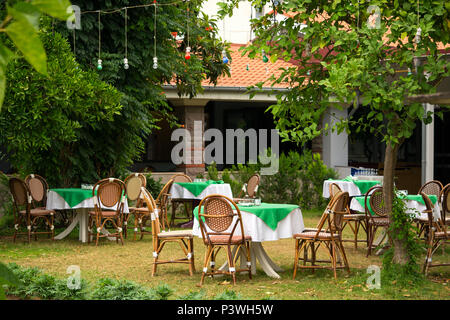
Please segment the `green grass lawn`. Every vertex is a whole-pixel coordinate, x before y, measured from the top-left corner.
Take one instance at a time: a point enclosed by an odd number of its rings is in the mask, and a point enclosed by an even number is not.
[[[110,278],[130,280],[152,288],[162,283],[168,284],[175,292],[172,298],[204,289],[207,297],[211,298],[228,289],[232,289],[244,299],[449,299],[450,268],[432,268],[426,280],[420,287],[403,289],[391,284],[381,284],[381,289],[370,290],[365,286],[368,276],[367,267],[371,265],[381,266],[381,257],[373,255],[367,258],[365,244],[360,242],[358,249],[354,249],[353,243],[348,242],[344,244],[351,268],[351,275],[340,269],[336,281],[331,270],[318,270],[313,275],[311,271],[298,270],[296,278],[292,280],[294,256],[294,240],[288,239],[262,243],[272,260],[284,269],[280,279],[269,278],[258,266],[256,275],[250,281],[247,274],[238,275],[236,287],[230,284],[230,278],[226,276],[206,279],[202,288],[198,287],[200,279],[205,248],[200,239],[196,238],[194,246],[196,273],[190,278],[187,265],[177,264],[159,265],[156,277],[151,277],[152,249],[151,235],[145,235],[143,240],[133,241],[133,229],[129,229],[129,235],[123,246],[102,238],[98,247],[78,242],[78,230],[75,229],[69,238],[53,242],[44,237],[29,244],[25,242],[25,238],[20,238],[13,244],[10,231],[0,237],[0,261],[7,263],[13,262],[26,267],[38,267],[46,273],[62,278],[68,277],[67,268],[71,265],[79,265],[82,278],[92,283],[101,278]],[[314,228],[320,216],[320,212],[302,210],[305,226]],[[175,244],[168,244],[163,251],[162,256],[175,258],[180,256],[180,247]],[[433,261],[448,261],[450,257],[450,249],[447,244],[444,254],[440,248],[433,257]],[[350,228],[346,228],[344,238],[351,238]],[[225,262],[223,252],[217,260],[217,264]],[[360,237],[364,239],[362,231]]]

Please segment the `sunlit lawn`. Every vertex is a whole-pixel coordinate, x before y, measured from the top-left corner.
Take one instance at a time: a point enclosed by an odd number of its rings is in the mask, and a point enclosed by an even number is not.
[[[360,242],[356,251],[350,242],[344,243],[352,273],[348,276],[344,270],[338,270],[338,279],[335,280],[331,270],[319,270],[313,274],[308,270],[299,270],[295,280],[292,277],[294,254],[294,241],[290,239],[262,243],[272,259],[284,269],[280,279],[269,278],[259,267],[252,280],[248,280],[248,275],[239,275],[237,285],[232,287],[229,276],[207,278],[202,288],[197,286],[200,280],[205,245],[197,238],[194,247],[196,271],[193,277],[189,276],[187,265],[175,264],[160,265],[156,276],[151,278],[152,248],[151,235],[146,234],[143,240],[133,240],[131,228],[124,246],[102,238],[98,247],[78,242],[78,230],[74,230],[69,238],[53,242],[44,237],[28,245],[22,237],[14,244],[9,235],[0,237],[0,260],[4,262],[14,262],[22,266],[33,266],[41,268],[45,272],[63,278],[68,276],[66,272],[68,265],[80,265],[81,277],[92,283],[103,277],[132,280],[149,287],[154,287],[161,283],[168,283],[175,291],[173,298],[191,291],[205,290],[207,297],[211,298],[227,289],[231,289],[240,294],[243,299],[416,299],[449,299],[450,295],[449,283],[450,271],[448,267],[432,268],[425,284],[418,289],[399,289],[381,284],[382,289],[369,290],[366,286],[366,281],[369,276],[366,270],[369,265],[381,265],[381,257],[373,255],[367,258],[365,244]],[[319,212],[303,210],[305,226],[314,228],[320,215]],[[177,244],[165,246],[162,256],[175,258],[180,257],[180,249]],[[450,257],[450,249],[447,244],[444,255],[440,248],[433,257],[433,261],[448,261]],[[346,228],[344,238],[352,238],[350,229]],[[218,259],[218,264],[224,261],[223,252]],[[362,231],[360,239],[365,239]]]

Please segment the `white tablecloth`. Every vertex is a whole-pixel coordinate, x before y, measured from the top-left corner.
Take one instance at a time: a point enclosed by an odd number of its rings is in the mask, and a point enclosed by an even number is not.
[[[291,238],[294,234],[302,232],[304,228],[304,225],[301,210],[298,208],[291,211],[283,220],[279,221],[277,227],[274,231],[266,225],[264,221],[254,214],[247,212],[241,210],[241,213],[244,230],[245,235],[251,236],[253,242],[273,241],[285,238]],[[194,219],[193,230],[193,234],[198,237],[202,237],[199,223],[197,219]],[[240,227],[238,226],[235,231],[235,235],[240,235],[241,233]]]
[[[427,219],[428,217],[426,213],[423,213],[424,210],[426,210],[426,206],[417,201],[409,200],[404,200],[408,209],[406,213],[414,214],[417,218],[421,217]],[[354,198],[351,200],[350,207],[351,209],[360,212],[365,212],[365,210],[358,201]],[[440,219],[440,210],[439,205],[435,204],[433,210],[433,218],[436,220]],[[369,199],[366,200],[369,201]]]
[[[68,203],[55,191],[49,190],[47,197],[47,201],[46,208],[50,210],[62,210],[69,209],[90,208],[94,208],[94,197],[87,198],[74,207],[70,207]],[[129,213],[128,204],[125,200],[124,209],[124,213]],[[107,207],[102,205],[102,208],[107,209],[115,210],[117,206],[111,207]]]
[[[225,183],[223,184],[212,184],[208,186],[197,196],[193,194],[188,190],[177,183],[173,183],[169,193],[171,194],[171,199],[195,199],[200,200],[207,196],[211,194],[220,194],[228,197],[232,199],[233,197],[230,185]]]
[[[329,186],[333,183],[337,184],[341,189],[344,192],[348,192],[350,196],[354,196],[361,195],[361,191],[360,190],[354,183],[349,181],[333,180],[325,180],[323,184],[323,196],[324,198],[328,198],[330,197],[329,190]]]

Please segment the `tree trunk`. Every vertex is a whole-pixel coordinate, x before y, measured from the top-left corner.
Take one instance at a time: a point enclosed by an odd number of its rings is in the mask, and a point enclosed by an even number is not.
[[[394,192],[394,178],[395,170],[397,162],[397,156],[399,144],[393,145],[387,142],[386,147],[384,165],[383,192],[384,205],[385,205],[387,212],[391,213],[392,211]],[[394,252],[393,260],[392,262],[396,264],[405,265],[409,261],[409,257],[407,251],[404,239],[400,240],[398,239],[393,239],[389,233],[389,237],[393,246]],[[398,233],[395,229],[390,231],[394,234]]]

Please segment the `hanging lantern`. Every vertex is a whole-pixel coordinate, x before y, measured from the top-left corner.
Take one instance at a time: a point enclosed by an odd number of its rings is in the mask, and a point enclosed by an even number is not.
[[[415,40],[416,44],[420,43],[421,39],[421,33],[422,31],[420,27],[417,30],[415,37]]]
[[[408,74],[408,76],[412,75],[411,69],[409,67],[408,70],[407,76]]]
[[[153,59],[153,69],[157,69],[158,67],[158,59],[159,58],[155,57]]]
[[[230,61],[229,60],[226,54],[226,52],[224,49],[222,52],[223,63],[226,64]]]
[[[186,47],[185,59],[188,60],[191,58],[191,54],[190,53],[191,49],[188,45],[188,47]]]
[[[128,59],[126,58],[124,58],[123,62],[124,60],[124,68],[125,70],[129,69]]]
[[[263,59],[262,57],[262,59],[264,63],[267,63],[269,60],[267,56],[266,55],[264,50],[262,50]]]
[[[100,59],[98,59],[97,68],[98,70],[102,70],[102,60]]]
[[[177,37],[177,32],[175,31],[173,32],[171,32],[172,37],[175,38]]]
[[[247,64],[246,67],[246,71],[249,71],[249,64]]]

